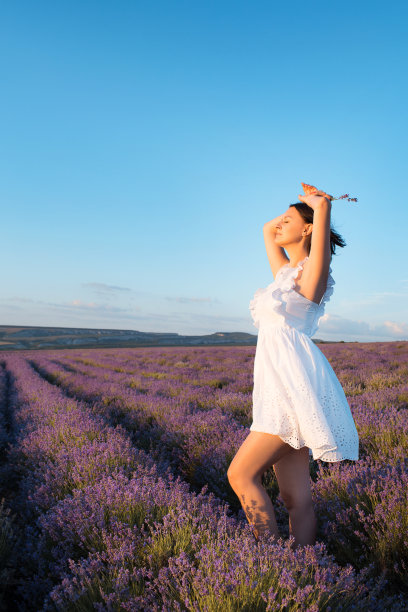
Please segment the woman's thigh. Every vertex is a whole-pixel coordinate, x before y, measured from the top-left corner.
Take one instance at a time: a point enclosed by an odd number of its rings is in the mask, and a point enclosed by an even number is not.
[[[227,475],[230,481],[248,479],[253,480],[260,479],[263,473],[274,464],[280,460],[293,448],[283,441],[279,436],[261,432],[251,431],[238,450],[229,467]]]
[[[302,506],[305,507],[312,502],[309,454],[309,447],[304,447],[300,449],[295,449],[291,447],[291,450],[277,462],[273,466],[274,471],[277,479],[281,496],[287,508]]]

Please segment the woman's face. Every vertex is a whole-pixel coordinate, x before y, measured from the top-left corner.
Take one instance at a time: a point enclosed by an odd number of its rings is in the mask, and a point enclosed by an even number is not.
[[[287,211],[280,217],[276,226],[275,242],[281,246],[287,245],[300,242],[300,241],[307,236],[303,232],[312,225],[305,222],[300,214],[295,207],[289,207]]]

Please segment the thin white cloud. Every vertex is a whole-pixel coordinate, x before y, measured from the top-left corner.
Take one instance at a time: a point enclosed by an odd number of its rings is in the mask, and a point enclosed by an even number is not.
[[[361,321],[356,321],[331,314],[325,313],[321,318],[319,322],[319,331],[323,331],[327,333],[350,333],[354,334],[359,333],[368,333],[370,328],[368,323]]]
[[[408,300],[408,293],[405,289],[405,291],[392,291],[374,292],[370,294],[365,294],[364,297],[353,299],[348,297],[344,304],[349,307],[356,308],[373,305],[382,305],[386,302],[390,300],[399,300],[403,299]]]
[[[219,300],[207,297],[174,297],[166,296],[165,299],[169,301],[175,301],[179,303],[220,303],[220,301]]]
[[[408,324],[402,323],[398,323],[391,321],[385,321],[383,326],[385,330],[386,330],[392,333],[393,335],[398,336],[405,336],[406,339],[408,339]],[[378,329],[382,326],[377,326],[377,330]]]
[[[93,282],[87,283],[82,283],[82,287],[91,289],[99,293],[105,293],[126,292],[130,292],[131,290],[130,288],[111,285],[105,283]]]
[[[123,314],[130,313],[129,309],[115,306],[112,306],[108,304],[100,304],[93,302],[85,302],[79,299],[75,299],[71,301],[63,303],[55,303],[49,302],[48,305],[54,309],[91,311],[93,313],[97,312],[106,314],[106,313],[118,315]],[[141,309],[136,307],[132,307],[131,311],[136,311]]]
[[[341,317],[336,315],[325,313],[319,322],[319,327],[316,336],[318,337],[321,332],[327,335],[332,335],[344,337],[359,336],[361,339],[366,338],[369,340],[384,338],[384,340],[408,340],[408,324],[387,320],[379,324],[370,324],[364,321],[358,320],[358,321]]]
[[[21,297],[17,296],[13,296],[15,297],[5,298],[1,298],[1,301],[9,302],[13,302],[13,303],[17,302],[26,303],[32,303],[35,301],[30,298]]]

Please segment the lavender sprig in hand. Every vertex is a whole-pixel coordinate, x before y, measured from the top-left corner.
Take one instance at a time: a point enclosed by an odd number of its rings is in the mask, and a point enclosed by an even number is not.
[[[345,194],[339,197],[335,197],[325,193],[326,192],[322,192],[322,194],[330,200],[339,200],[347,198],[349,202],[350,201],[357,202],[357,198],[351,198],[350,199],[349,194]],[[305,193],[305,195],[311,195],[319,191],[316,187],[308,184],[302,183],[301,184]]]
[[[350,198],[349,195],[350,194],[346,194],[341,196],[337,198],[334,197],[330,199],[334,200],[338,200],[347,198],[349,200],[347,201],[352,201],[356,202],[358,201],[357,198]]]

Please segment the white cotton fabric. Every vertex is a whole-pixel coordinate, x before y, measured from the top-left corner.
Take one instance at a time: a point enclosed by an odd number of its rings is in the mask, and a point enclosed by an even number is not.
[[[295,291],[295,281],[308,256],[294,268],[287,264],[280,268],[274,282],[256,292],[249,306],[254,326],[259,329],[254,366],[253,409],[253,421],[249,430],[274,434],[296,449],[307,446],[313,458],[328,462],[337,462],[345,459],[359,460],[359,438],[352,414],[342,387],[329,362],[311,338],[318,328],[318,321],[324,313],[325,304],[332,294],[335,283],[332,277],[330,267],[326,291],[319,305]]]

